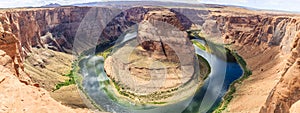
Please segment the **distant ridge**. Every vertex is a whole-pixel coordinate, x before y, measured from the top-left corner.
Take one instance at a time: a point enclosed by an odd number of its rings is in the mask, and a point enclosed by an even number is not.
[[[57,3],[51,3],[49,4],[41,7],[61,7],[61,5]]]
[[[200,8],[198,7],[206,8],[204,7],[211,8],[218,8],[233,7],[240,8],[257,11],[267,11],[272,12],[291,13],[298,13],[300,12],[292,11],[273,10],[267,9],[261,9],[248,7],[244,6],[232,5],[216,4],[198,3],[194,3],[174,2],[156,1],[104,1],[100,2],[96,2],[80,3],[69,5],[67,5],[67,6],[92,7],[109,7],[122,8],[120,9],[126,8],[124,9],[137,6],[153,6],[170,7],[174,7],[178,6],[183,7],[193,7]],[[66,5],[62,5],[61,5],[57,3],[52,3],[41,7],[62,7]]]
[[[129,6],[129,5],[133,6],[137,6],[141,5],[145,6],[149,5],[158,6],[180,6],[197,7],[207,7],[206,4],[199,3],[195,4],[179,2],[172,2],[156,1],[109,1],[105,2],[92,2],[88,3],[72,4],[75,6]],[[218,7],[222,5],[220,5],[212,4],[208,5],[212,7]]]

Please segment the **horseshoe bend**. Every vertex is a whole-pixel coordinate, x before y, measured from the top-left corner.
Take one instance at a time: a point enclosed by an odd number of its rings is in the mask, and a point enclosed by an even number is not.
[[[7,8],[0,8],[0,112],[79,112],[155,113],[187,113],[218,112],[281,113],[298,113],[300,95],[299,91],[300,57],[299,23],[300,17],[299,13],[268,10],[262,10],[226,5],[166,2],[152,1],[111,1],[106,2],[79,4],[64,6],[53,4],[41,7]]]
[[[160,98],[167,98],[171,96],[173,91],[177,90],[184,91],[195,90],[201,82],[198,83],[194,81],[200,81],[201,76],[199,72],[197,72],[198,64],[192,43],[188,41],[187,33],[179,30],[170,25],[162,23],[157,26],[153,26],[152,22],[144,21],[138,25],[137,39],[127,42],[127,44],[122,47],[115,49],[115,53],[114,53],[105,60],[104,67],[106,72],[108,76],[116,82],[118,82],[119,86],[123,86],[122,89],[129,89],[126,91],[133,93],[135,97],[139,99],[145,98],[144,99],[148,100],[150,95],[156,95],[150,100],[160,100]],[[170,94],[160,95],[155,93],[161,93],[164,92],[170,92]],[[189,88],[179,88],[185,86]],[[160,22],[153,21],[153,23],[158,23]],[[184,98],[180,96],[178,99]],[[173,99],[168,101],[174,101],[174,97]],[[137,95],[143,96],[140,98]],[[174,34],[169,32],[176,32]],[[182,90],[184,89],[190,89],[188,90]]]

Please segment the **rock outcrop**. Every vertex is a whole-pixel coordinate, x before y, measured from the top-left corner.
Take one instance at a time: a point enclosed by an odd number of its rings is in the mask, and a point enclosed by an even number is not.
[[[14,75],[19,77],[22,82],[27,84],[31,84],[31,81],[29,77],[26,73],[24,73],[23,59],[21,57],[20,43],[18,39],[11,33],[6,31],[0,31],[0,42],[1,60],[1,64],[0,65],[4,66],[9,69],[10,69],[10,71],[14,73]]]
[[[166,9],[161,10],[149,11],[145,16],[144,20],[138,23],[137,34],[137,38],[133,40],[129,40],[126,44],[120,44],[122,47],[116,46],[114,49],[115,52],[105,60],[104,67],[107,74],[118,86],[121,94],[126,95],[133,100],[137,100],[136,103],[160,103],[162,102],[167,103],[176,100],[178,101],[184,97],[194,94],[194,93],[199,85],[196,81],[202,83],[197,62],[194,48],[191,42],[189,41],[187,33],[181,30],[185,29],[181,24],[177,25],[179,20],[174,13]]]

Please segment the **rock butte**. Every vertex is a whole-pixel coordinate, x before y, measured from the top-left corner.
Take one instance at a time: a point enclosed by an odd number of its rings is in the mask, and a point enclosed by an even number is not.
[[[187,33],[178,29],[178,28],[167,23],[156,20],[150,20],[152,21],[145,20],[138,24],[137,38],[128,42],[122,47],[115,47],[114,53],[105,60],[104,67],[108,76],[115,81],[120,88],[122,92],[132,96],[133,100],[140,100],[135,103],[163,102],[178,101],[194,94],[199,87],[203,80],[201,78],[197,58],[196,60],[195,50],[192,44],[187,37]],[[162,13],[166,15],[170,13]]]
[[[300,28],[300,15],[294,14],[265,11],[253,11],[241,8],[213,5],[205,5],[207,8],[171,8],[173,12],[177,10],[176,17],[179,21],[164,19],[163,20],[182,29],[187,29],[194,23],[195,26],[201,26],[203,32],[212,36],[217,33],[222,35],[215,38],[206,38],[216,41],[228,43],[232,44],[232,49],[236,50],[246,61],[253,74],[241,84],[236,84],[237,88],[233,98],[225,111],[232,112],[289,112],[291,106],[297,106],[296,102],[300,100],[299,86],[299,74],[300,42],[300,36],[299,32]],[[91,8],[87,7],[61,7],[57,8],[51,8],[5,9],[0,11],[0,44],[1,56],[1,68],[6,68],[8,73],[1,72],[0,76],[1,100],[7,99],[12,94],[19,95],[40,89],[33,86],[37,83],[32,82],[29,76],[34,76],[24,72],[24,62],[26,56],[32,52],[32,48],[41,47],[47,47],[53,50],[69,53],[73,43],[76,33],[81,22]],[[124,18],[115,19],[106,27],[104,27],[115,15],[118,10],[114,10],[110,8],[95,8],[97,20],[101,20],[101,14],[110,15],[99,23],[99,28],[104,28],[103,36],[98,43],[104,40],[115,40],[116,36],[122,35],[123,30],[131,26],[130,21],[140,21],[149,16],[148,11],[160,8],[145,8],[139,7],[131,9],[119,16]],[[49,111],[60,111],[60,109],[71,110],[73,109],[61,105],[51,99],[49,95],[35,97],[41,100],[36,103],[26,103],[19,106],[22,110],[31,106],[38,108],[44,105],[40,103],[47,101],[47,108],[54,108],[44,110]],[[83,42],[87,38],[82,34],[78,39],[78,43],[83,48],[78,48],[76,52],[81,52],[85,48],[89,48],[90,42]],[[6,104],[0,104],[0,110],[11,110],[15,106],[1,106]],[[52,33],[55,38],[41,39],[48,32]],[[81,31],[92,31],[87,25],[85,29],[78,29]],[[20,103],[22,99],[13,98],[16,103]],[[10,84],[17,84],[8,91]],[[193,22],[186,20],[184,16],[190,18]],[[34,95],[30,94],[23,97],[31,97]],[[19,87],[23,90],[12,90]],[[44,97],[49,99],[49,101],[43,99]],[[11,101],[0,101],[9,103]],[[55,108],[50,106],[55,104]]]

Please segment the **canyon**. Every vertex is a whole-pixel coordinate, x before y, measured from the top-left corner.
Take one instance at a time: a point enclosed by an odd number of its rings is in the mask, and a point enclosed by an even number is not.
[[[229,48],[235,51],[244,58],[247,63],[248,68],[252,71],[252,75],[240,83],[234,84],[236,91],[224,112],[248,112],[255,113],[259,112],[263,113],[276,112],[280,113],[295,112],[299,106],[300,95],[299,91],[300,83],[299,75],[300,65],[300,15],[290,13],[263,11],[254,11],[237,7],[207,5],[202,8],[180,8],[168,7],[170,8],[134,7],[122,12],[121,9],[106,7],[72,7],[38,8],[1,9],[0,12],[0,84],[1,99],[0,112],[14,112],[13,110],[28,112],[35,112],[35,110],[40,110],[60,112],[92,112],[87,109],[78,92],[75,85],[65,87],[53,92],[55,85],[69,79],[62,75],[67,74],[71,70],[72,62],[77,55],[90,48],[107,44],[116,40],[127,29],[135,24],[146,20],[151,22],[160,21],[168,23],[182,30],[193,29],[200,29],[206,40],[210,40],[218,43],[230,45]],[[159,14],[152,11],[161,11],[162,9],[171,12],[164,15]],[[74,97],[74,100],[67,100],[69,96]],[[14,98],[9,96],[14,94]],[[67,93],[69,93],[65,96],[61,96]]]

